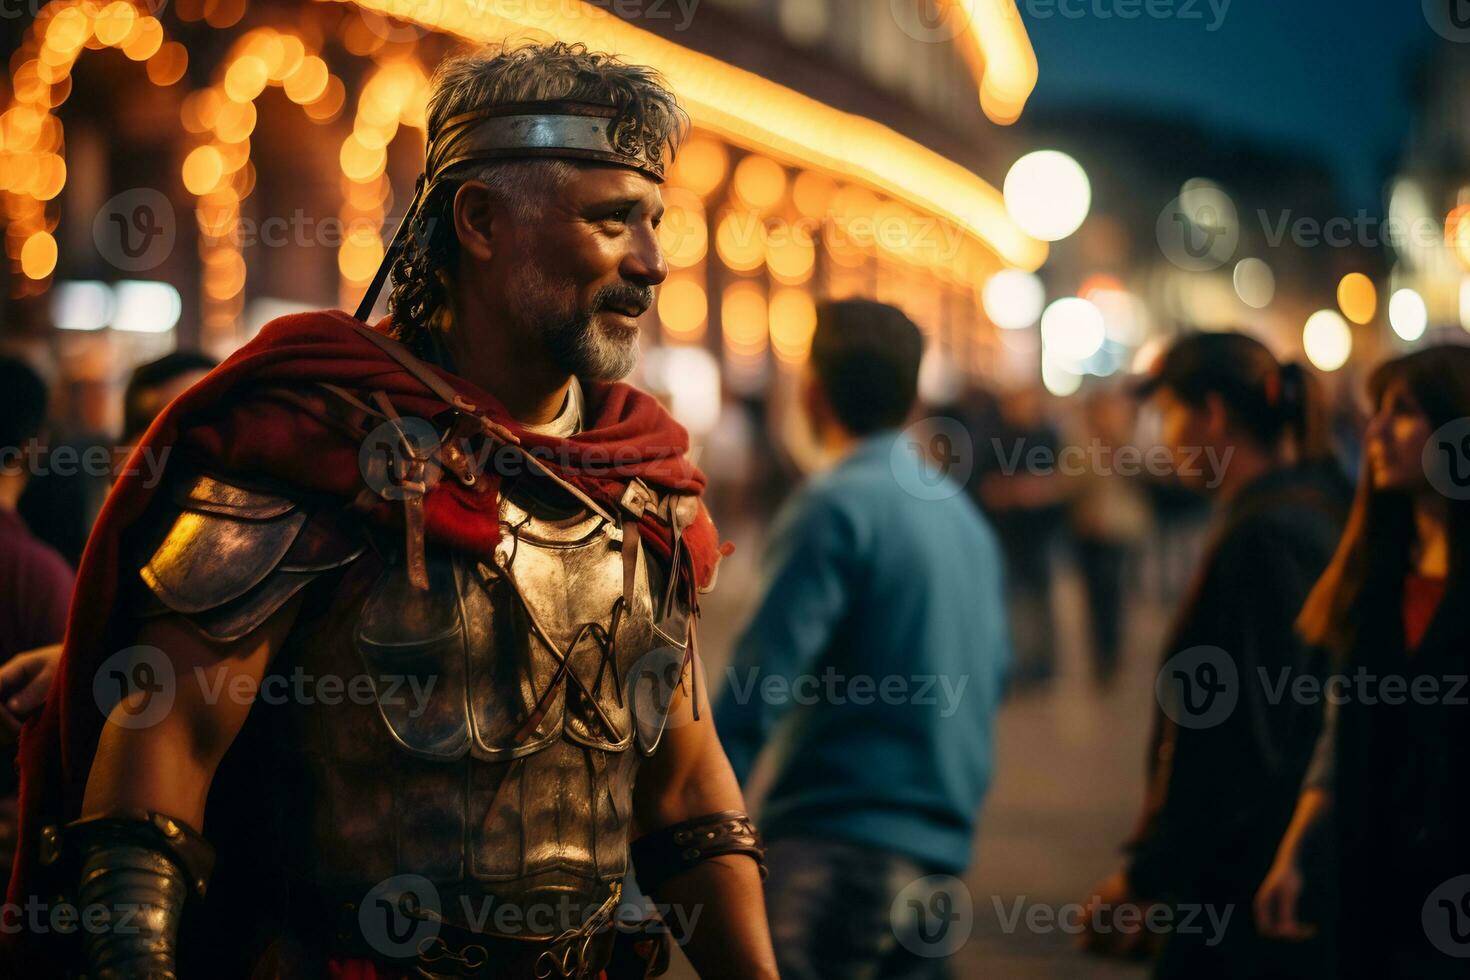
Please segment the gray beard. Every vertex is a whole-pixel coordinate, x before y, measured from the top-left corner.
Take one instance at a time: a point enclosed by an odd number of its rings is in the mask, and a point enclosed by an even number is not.
[[[608,332],[593,320],[603,297],[597,297],[591,310],[574,311],[550,310],[538,305],[538,301],[557,292],[572,293],[573,284],[568,281],[557,284],[561,289],[552,290],[552,281],[541,267],[531,264],[526,269],[522,286],[512,297],[511,309],[520,326],[542,337],[547,350],[560,368],[584,381],[614,381],[625,377],[635,366],[639,355],[637,330]]]
[[[611,332],[599,328],[593,318],[594,314],[584,312],[574,317],[547,325],[542,331],[548,349],[561,367],[584,381],[614,381],[625,377],[636,364],[639,352],[636,330]]]

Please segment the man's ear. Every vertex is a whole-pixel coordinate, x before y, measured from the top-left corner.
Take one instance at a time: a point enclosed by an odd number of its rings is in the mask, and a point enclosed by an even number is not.
[[[831,409],[825,393],[813,368],[808,362],[801,373],[799,383],[799,399],[812,433],[819,438],[824,434],[825,427],[831,417]]]
[[[1217,392],[1206,392],[1204,406],[1204,419],[1207,434],[1212,441],[1221,444],[1226,443],[1230,435],[1230,423],[1229,412],[1223,399]]]
[[[470,180],[463,183],[455,192],[452,210],[454,224],[462,255],[480,261],[487,261],[493,256],[498,236],[505,233],[505,218],[484,182]]]

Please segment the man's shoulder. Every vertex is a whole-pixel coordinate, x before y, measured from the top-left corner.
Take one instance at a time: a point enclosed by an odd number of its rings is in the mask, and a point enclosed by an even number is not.
[[[199,472],[175,473],[158,492],[134,538],[133,559],[137,573],[157,604],[157,611],[170,611],[190,618],[200,630],[218,641],[230,641],[246,635],[320,575],[350,563],[362,554],[367,543],[361,526],[338,504],[328,504],[288,487],[263,484]]]
[[[900,438],[870,442],[850,459],[809,484],[810,495],[822,503],[856,512],[892,515],[896,513],[942,521],[958,521],[983,531],[988,529],[985,519],[955,475],[921,454]]]
[[[347,337],[364,324],[350,314],[338,309],[310,309],[279,316],[266,322],[246,346],[256,348],[267,348],[285,345],[337,340]],[[383,329],[381,325],[370,329]]]

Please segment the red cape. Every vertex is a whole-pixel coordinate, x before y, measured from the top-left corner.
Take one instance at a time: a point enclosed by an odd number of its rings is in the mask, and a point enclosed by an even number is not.
[[[70,891],[75,883],[50,882],[38,860],[41,828],[76,819],[104,719],[93,694],[93,677],[103,659],[129,644],[137,622],[131,610],[116,608],[120,588],[136,568],[121,551],[121,534],[141,518],[156,489],[142,460],[169,450],[168,465],[181,456],[218,474],[263,477],[352,501],[364,487],[356,443],[285,400],[260,396],[264,390],[284,388],[316,393],[315,384],[329,381],[368,401],[374,391],[386,394],[400,416],[433,419],[451,408],[354,327],[356,320],[340,310],[281,317],[168,407],[144,436],[108,497],[83,555],[69,616],[64,651],[48,698],[40,715],[26,726],[20,742],[19,842],[8,893],[12,909],[31,901],[54,902],[58,888]],[[688,433],[649,395],[621,382],[584,385],[584,431],[566,440],[527,432],[493,397],[463,379],[437,369],[437,373],[484,416],[512,431],[559,475],[614,512],[629,480],[636,477],[664,491],[701,494],[706,479],[687,459]],[[450,479],[441,480],[424,498],[428,539],[480,555],[493,551],[499,532],[496,480],[472,492]],[[708,585],[723,551],[704,507],[684,538],[698,584]],[[667,558],[668,529],[646,517],[641,527],[645,540]],[[387,501],[370,516],[386,523],[400,521],[401,505]],[[13,921],[2,924],[7,945],[30,947],[28,930],[13,935]],[[31,962],[27,975],[39,975],[40,962]]]

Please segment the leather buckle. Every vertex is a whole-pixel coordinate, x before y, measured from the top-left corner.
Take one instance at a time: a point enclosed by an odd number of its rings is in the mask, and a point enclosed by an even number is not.
[[[648,511],[657,509],[657,498],[651,489],[640,479],[634,478],[629,483],[619,501],[620,507],[626,512],[636,519],[641,519]]]

